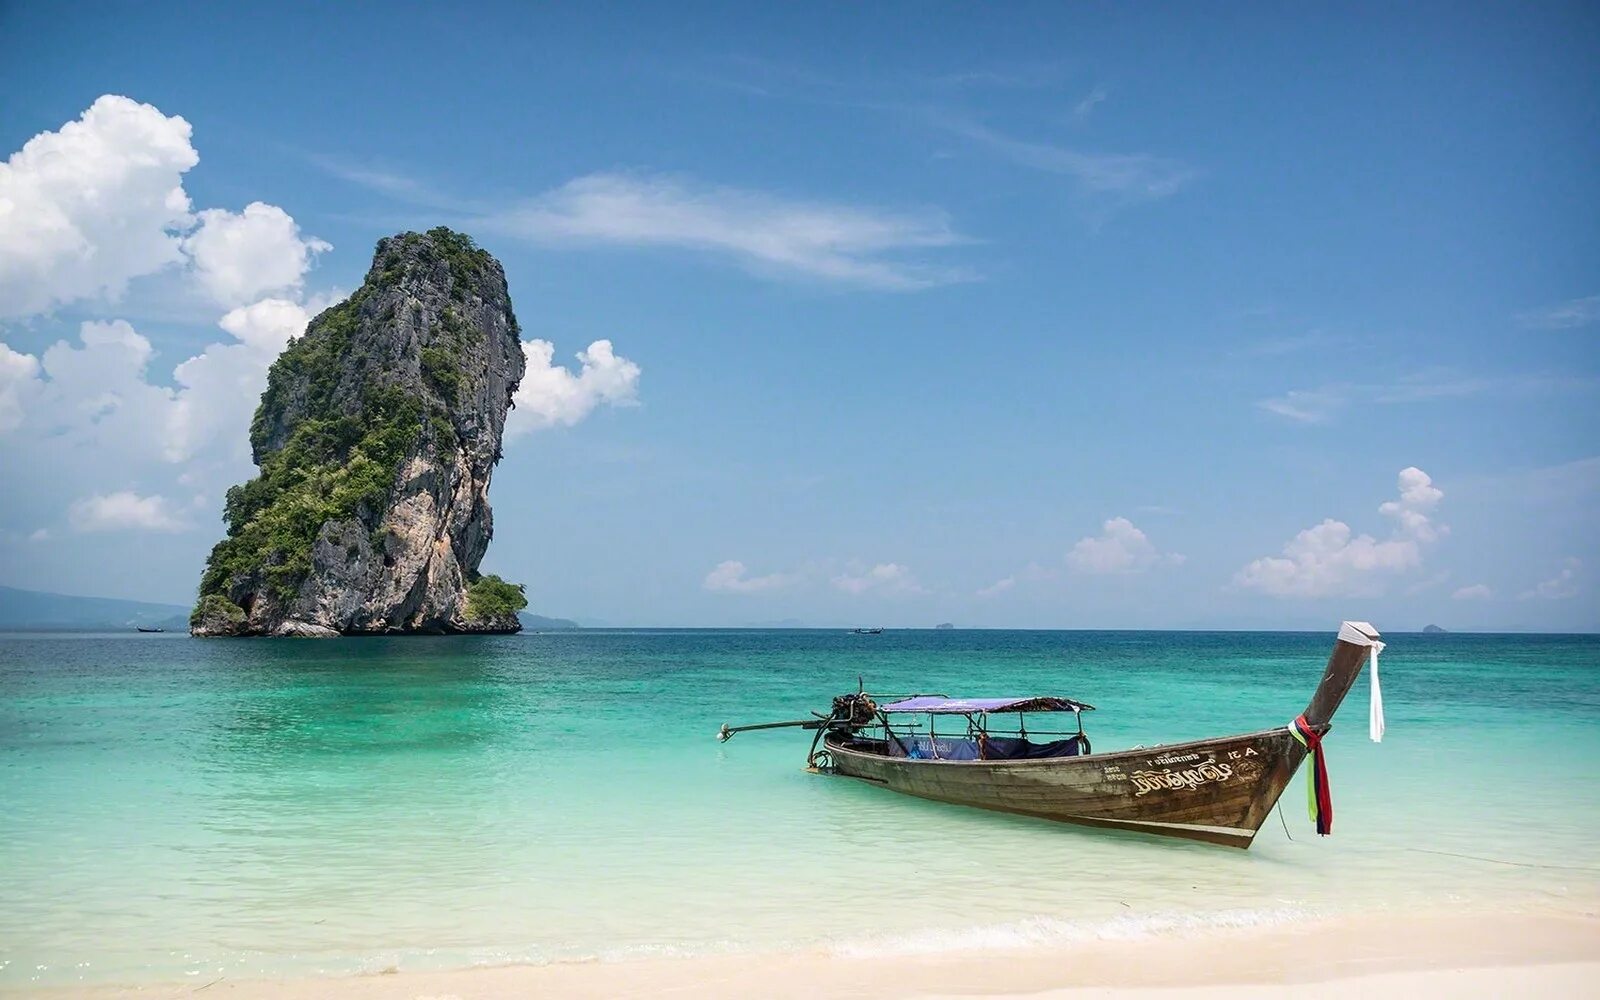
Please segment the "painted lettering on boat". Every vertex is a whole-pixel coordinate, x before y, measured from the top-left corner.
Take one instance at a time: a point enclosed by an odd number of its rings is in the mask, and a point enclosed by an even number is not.
[[[1161,756],[1154,758],[1152,763],[1163,766],[1184,763],[1200,760],[1202,756],[1198,753],[1190,753],[1192,754],[1180,755],[1165,754]]]
[[[1214,758],[1193,767],[1175,771],[1171,769],[1135,771],[1131,777],[1136,789],[1135,796],[1139,797],[1153,791],[1172,789],[1193,789],[1201,785],[1229,780],[1235,772],[1231,764],[1218,764]],[[1188,759],[1197,759],[1199,755],[1191,755]]]

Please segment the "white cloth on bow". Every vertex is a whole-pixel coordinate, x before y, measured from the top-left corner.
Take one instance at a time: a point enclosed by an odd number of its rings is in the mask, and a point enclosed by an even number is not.
[[[1338,636],[1338,640],[1369,647],[1371,651],[1371,693],[1369,709],[1369,737],[1374,742],[1381,742],[1385,732],[1385,725],[1379,671],[1379,654],[1385,647],[1385,643],[1380,640],[1378,632],[1370,623],[1347,621],[1342,623]]]

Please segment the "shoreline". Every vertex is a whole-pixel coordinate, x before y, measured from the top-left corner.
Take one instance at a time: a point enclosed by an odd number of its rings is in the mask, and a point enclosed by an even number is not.
[[[819,950],[481,967],[443,971],[398,971],[347,976],[39,988],[17,995],[98,1000],[193,996],[302,1000],[330,996],[377,1000],[429,998],[468,1000],[530,996],[593,998],[627,996],[851,998],[932,997],[1164,998],[1277,997],[1288,983],[1302,996],[1340,996],[1357,989],[1373,995],[1484,997],[1516,993],[1581,995],[1600,978],[1600,914],[1592,910],[1535,913],[1486,911],[1346,916],[1294,925],[1206,931],[1122,940],[1098,940],[1040,947],[924,955],[845,957]]]

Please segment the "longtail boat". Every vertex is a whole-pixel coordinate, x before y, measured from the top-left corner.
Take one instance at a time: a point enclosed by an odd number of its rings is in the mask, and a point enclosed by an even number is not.
[[[1372,661],[1370,735],[1378,741],[1384,732],[1376,654],[1384,647],[1376,628],[1365,622],[1343,622],[1321,680],[1304,712],[1289,724],[1244,734],[1102,753],[1093,752],[1081,720],[1094,706],[1060,696],[953,698],[940,694],[877,696],[863,690],[833,698],[831,710],[808,719],[734,727],[724,725],[717,736],[722,742],[741,731],[793,727],[816,731],[806,763],[815,771],[854,778],[926,799],[1082,825],[1130,830],[1247,848],[1308,753],[1314,757],[1311,803],[1318,833],[1331,833],[1332,809],[1320,745],[1333,717],[1369,657]],[[1025,720],[1034,713],[1070,714],[1076,730],[1028,731]],[[994,716],[1010,717],[1017,716],[1017,728],[1003,733]],[[942,718],[948,733],[937,732]]]

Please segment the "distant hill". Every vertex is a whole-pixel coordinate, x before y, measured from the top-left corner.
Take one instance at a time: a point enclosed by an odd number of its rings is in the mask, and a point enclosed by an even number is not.
[[[1441,634],[1446,632],[1447,630],[1435,624],[1429,624],[1422,629],[1423,633],[1436,634]]]
[[[0,630],[78,630],[131,629],[137,626],[165,628],[170,631],[187,631],[189,608],[175,605],[40,592],[0,586]]]
[[[523,612],[518,615],[524,630],[574,630],[583,628],[578,622],[569,619],[549,617]]]

